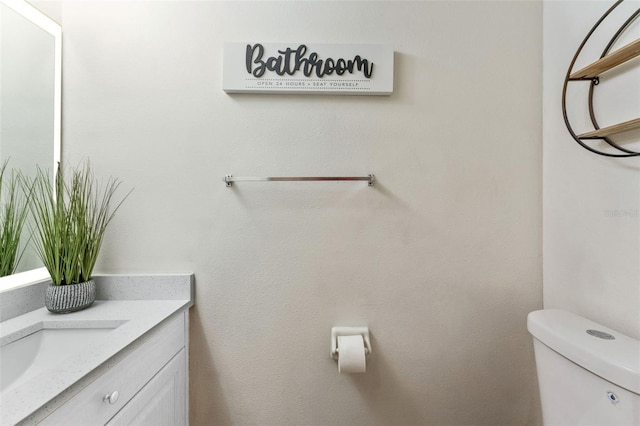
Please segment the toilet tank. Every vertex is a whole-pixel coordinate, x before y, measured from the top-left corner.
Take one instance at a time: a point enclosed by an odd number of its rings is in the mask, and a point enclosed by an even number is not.
[[[597,425],[623,425],[640,426],[640,342],[597,323],[563,310],[546,309],[530,313],[527,320],[528,329],[534,338],[534,346],[544,426]]]

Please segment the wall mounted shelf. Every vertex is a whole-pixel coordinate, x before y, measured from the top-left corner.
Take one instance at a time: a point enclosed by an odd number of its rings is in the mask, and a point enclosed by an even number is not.
[[[582,139],[595,138],[600,138],[610,136],[621,133],[637,129],[640,129],[640,118],[636,118],[625,122],[602,128],[589,132],[583,133],[577,136]]]
[[[606,46],[600,58],[589,65],[577,71],[572,72],[575,63],[583,48],[594,32],[613,10],[625,0],[618,0],[608,9],[587,34],[575,53],[565,77],[562,94],[562,111],[566,127],[573,138],[579,145],[591,152],[608,157],[631,157],[640,156],[640,152],[625,148],[609,138],[611,136],[640,129],[640,117],[601,128],[598,123],[593,106],[593,96],[595,89],[600,83],[600,75],[620,65],[640,56],[640,39],[637,39],[610,53],[609,52],[622,33],[640,16],[640,8],[633,12],[617,31]],[[568,83],[577,81],[588,81],[590,85],[589,89],[588,102],[589,113],[593,130],[578,134],[574,131],[568,118],[566,98]],[[608,144],[601,147],[594,147],[585,141],[600,140]]]
[[[591,79],[636,57],[640,56],[640,38],[611,53],[605,56],[591,64],[571,74],[569,78],[571,80]]]

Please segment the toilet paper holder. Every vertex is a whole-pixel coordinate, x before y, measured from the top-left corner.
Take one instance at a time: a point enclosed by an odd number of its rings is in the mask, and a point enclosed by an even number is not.
[[[339,351],[338,342],[338,337],[343,336],[362,335],[364,343],[365,349],[365,355],[370,355],[372,351],[371,348],[369,328],[367,327],[332,327],[331,332],[331,357],[335,360],[337,360]]]

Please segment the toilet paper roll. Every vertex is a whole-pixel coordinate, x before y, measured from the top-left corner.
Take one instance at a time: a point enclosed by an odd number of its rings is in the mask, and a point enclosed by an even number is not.
[[[352,335],[350,336],[338,336],[338,365],[339,373],[362,373],[366,372],[366,362],[364,341],[362,335]]]

